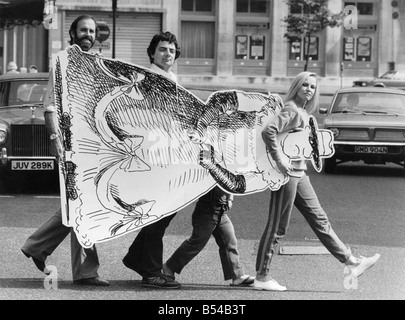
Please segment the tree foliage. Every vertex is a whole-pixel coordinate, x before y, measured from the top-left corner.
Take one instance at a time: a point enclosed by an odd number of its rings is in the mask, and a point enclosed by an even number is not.
[[[306,72],[308,68],[310,43],[311,36],[318,33],[327,27],[335,27],[339,26],[343,23],[343,19],[345,15],[344,11],[334,14],[328,8],[328,0],[287,0],[286,2],[290,9],[289,15],[282,20],[287,24],[287,30],[284,36],[291,42],[299,40],[299,42],[303,36],[306,41],[306,47],[304,48],[305,68]]]

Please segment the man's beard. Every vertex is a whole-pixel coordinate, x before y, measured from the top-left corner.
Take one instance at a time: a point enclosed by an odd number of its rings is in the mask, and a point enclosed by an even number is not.
[[[91,49],[93,47],[95,43],[95,39],[91,38],[93,37],[86,36],[80,37],[82,38],[77,38],[77,36],[75,36],[75,41],[74,43],[80,46],[83,51],[87,51]],[[83,40],[87,40],[91,43],[90,44],[86,41]]]

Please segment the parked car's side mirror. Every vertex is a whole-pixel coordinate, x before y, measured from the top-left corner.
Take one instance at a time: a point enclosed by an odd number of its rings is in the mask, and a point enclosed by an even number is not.
[[[321,114],[326,115],[328,111],[328,109],[326,108],[320,108],[319,110],[319,114]]]

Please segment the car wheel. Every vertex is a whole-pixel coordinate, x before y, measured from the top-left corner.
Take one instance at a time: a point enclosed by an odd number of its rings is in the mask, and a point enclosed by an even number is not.
[[[336,158],[334,157],[330,157],[332,158],[326,158],[325,160],[325,164],[324,169],[325,173],[331,174],[335,172],[336,164]]]

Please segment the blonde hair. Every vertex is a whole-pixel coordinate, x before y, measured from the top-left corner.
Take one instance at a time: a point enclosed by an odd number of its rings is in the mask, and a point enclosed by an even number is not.
[[[305,107],[306,111],[310,114],[312,114],[317,110],[319,103],[319,83],[317,74],[312,72],[301,72],[296,76],[291,85],[285,99],[286,102],[295,100],[297,93],[299,90],[303,85],[309,76],[310,77],[314,77],[316,80],[316,86],[314,94],[312,98],[307,103]]]

